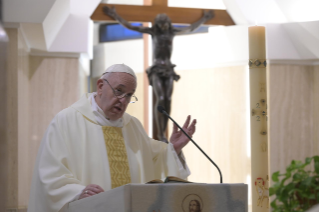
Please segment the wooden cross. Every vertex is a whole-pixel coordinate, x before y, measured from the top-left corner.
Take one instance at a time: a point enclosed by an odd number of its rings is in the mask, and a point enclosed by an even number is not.
[[[172,23],[177,24],[191,24],[199,20],[203,15],[203,9],[184,8],[168,7],[168,0],[144,0],[144,6],[126,5],[106,4],[102,3],[98,6],[92,15],[91,19],[96,22],[114,22],[114,19],[110,17],[103,12],[103,7],[106,6],[111,7],[115,7],[118,14],[127,21],[132,22],[153,22],[157,14],[164,13],[170,18]],[[235,25],[232,19],[229,15],[226,10],[214,10],[214,17],[210,20],[205,23],[207,25],[223,25],[227,26],[231,25]],[[145,72],[143,82],[144,80],[144,127],[147,133],[149,128],[148,113],[148,78]],[[148,60],[148,35],[143,34],[144,46],[144,71],[149,67]],[[153,127],[153,134],[153,138],[156,138],[156,129]],[[155,120],[153,120],[153,126],[155,125]],[[168,137],[167,132],[166,133],[166,137]]]
[[[201,18],[203,14],[203,9],[186,8],[168,7],[167,0],[153,0],[150,5],[137,6],[133,5],[125,5],[107,4],[101,3],[96,9],[90,18],[94,21],[100,22],[111,21],[115,21],[110,17],[103,13],[103,7],[106,6],[110,7],[114,6],[118,14],[123,18],[128,21],[135,22],[153,22],[157,14],[164,13],[171,19],[172,23],[177,24],[190,24],[195,22]],[[210,20],[205,23],[207,25],[223,25],[227,26],[231,25],[235,25],[232,19],[229,15],[226,10],[219,10],[215,9],[217,10],[213,10],[215,15],[213,19]]]

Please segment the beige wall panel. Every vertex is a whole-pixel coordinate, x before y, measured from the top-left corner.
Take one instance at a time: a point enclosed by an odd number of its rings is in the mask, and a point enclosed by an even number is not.
[[[220,168],[223,174],[223,181],[226,183],[246,183],[248,174],[250,173],[250,160],[247,154],[247,121],[247,92],[248,74],[246,66],[241,66],[237,67],[227,67],[204,70],[198,70],[180,71],[181,79],[175,84],[172,102],[172,111],[171,115],[182,127],[187,115],[192,115],[192,118],[197,118],[197,123],[196,132],[193,138]],[[184,153],[188,164],[192,173],[189,179],[190,181],[210,183],[219,183],[219,174],[217,170],[193,144],[189,143],[184,149]],[[172,124],[171,121],[168,127],[171,134]]]
[[[269,96],[268,100],[269,112],[268,110],[270,125],[269,124],[270,171],[270,175],[274,172],[279,171],[284,172],[287,165],[289,165],[292,160],[300,160],[304,161],[305,158],[313,155],[313,137],[313,105],[314,81],[313,66],[285,65],[269,65]]]
[[[0,23],[0,29],[1,33],[0,38],[0,77],[1,75],[0,82],[0,100],[1,98],[0,107],[0,171],[0,211],[4,211],[6,206],[7,186],[7,166],[8,168],[7,159],[7,141],[8,143],[7,134],[7,124],[8,126],[7,114],[8,106],[7,108],[8,94],[7,96],[8,91],[7,78],[8,74],[7,67],[7,58],[8,42],[8,38]]]
[[[90,92],[96,92],[97,88],[97,81],[98,81],[100,77],[92,77],[90,80]]]
[[[86,93],[88,93],[88,74],[86,73],[90,72],[85,69],[88,67],[82,67],[84,66],[79,63],[79,74],[78,72],[79,78],[79,95],[81,96],[85,94]]]
[[[93,59],[91,62],[91,68],[92,66],[91,74],[92,72],[90,86],[91,92],[96,90],[97,89],[96,84],[97,81],[100,77],[101,76],[101,72],[106,69],[105,64],[105,56],[104,45],[95,45],[93,49]]]
[[[18,83],[18,75],[17,71],[18,67],[18,29],[6,29],[9,38],[8,55],[8,63],[7,72],[8,74],[7,79],[8,89],[7,110],[7,114],[8,124],[7,128],[8,132],[8,175],[7,192],[6,199],[7,207],[10,208],[17,206],[18,202],[18,146]]]
[[[145,73],[136,73],[137,79],[137,88],[135,94],[135,95],[138,99],[139,100],[135,103],[130,103],[127,108],[127,110],[126,112],[135,117],[141,122],[144,127],[144,103],[143,105],[144,99],[144,93],[143,89],[144,89],[143,83],[144,85],[143,74]]]
[[[30,121],[28,126],[29,132],[29,143],[27,149],[24,151],[28,152],[28,173],[25,175],[27,184],[27,189],[26,194],[28,199],[34,165],[39,146],[46,129],[53,118],[57,113],[75,102],[79,99],[79,66],[78,59],[74,58],[51,58],[31,56],[30,61],[29,88],[30,96],[28,104],[29,104],[29,119]]]
[[[107,68],[105,64],[106,57],[105,54],[105,48],[103,44],[98,44],[100,45],[95,45],[93,48],[93,60],[91,61],[92,67],[92,76],[93,78],[100,77],[106,68]]]
[[[313,130],[314,142],[314,146],[312,155],[319,155],[319,114],[319,66],[314,66],[313,69],[314,69],[313,76],[314,81],[313,82],[313,100],[314,104],[313,108]]]
[[[29,76],[29,56],[27,50],[27,46],[19,29],[18,38],[18,87],[18,91],[17,95],[18,101],[18,165],[18,204],[19,208],[25,208],[27,205],[29,193],[29,189],[28,186],[31,180],[29,174],[30,170],[30,163],[28,160],[28,151],[27,151],[29,143],[29,118]]]

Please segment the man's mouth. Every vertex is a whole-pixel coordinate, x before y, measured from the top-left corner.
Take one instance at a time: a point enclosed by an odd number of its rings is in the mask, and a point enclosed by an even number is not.
[[[122,111],[121,107],[115,106],[114,107],[115,109],[120,112]]]

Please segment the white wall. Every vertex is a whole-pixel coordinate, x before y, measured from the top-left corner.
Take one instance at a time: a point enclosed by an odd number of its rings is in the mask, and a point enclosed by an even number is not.
[[[143,63],[143,39],[133,39],[135,40],[110,42],[94,46],[93,72],[92,76],[93,78],[101,76],[105,69],[110,66],[114,64],[119,64],[123,63],[129,66],[137,73],[144,72]]]
[[[3,16],[4,22],[13,22],[34,23],[42,23],[49,12],[52,6],[56,0],[3,0]]]

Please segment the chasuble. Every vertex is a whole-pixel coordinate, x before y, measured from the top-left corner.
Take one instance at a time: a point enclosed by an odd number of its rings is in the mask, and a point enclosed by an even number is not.
[[[96,184],[102,187],[105,191],[130,183],[143,183],[168,176],[174,176],[185,179],[190,173],[188,167],[180,161],[180,157],[176,153],[172,144],[168,144],[149,138],[140,122],[136,118],[126,113],[122,116],[123,127],[105,126],[99,125],[94,116],[91,105],[89,100],[92,94],[85,94],[81,99],[68,108],[63,110],[56,115],[50,124],[45,134],[40,146],[34,170],[28,208],[29,212],[54,212],[59,211],[70,202],[76,200],[84,188],[89,184]]]

